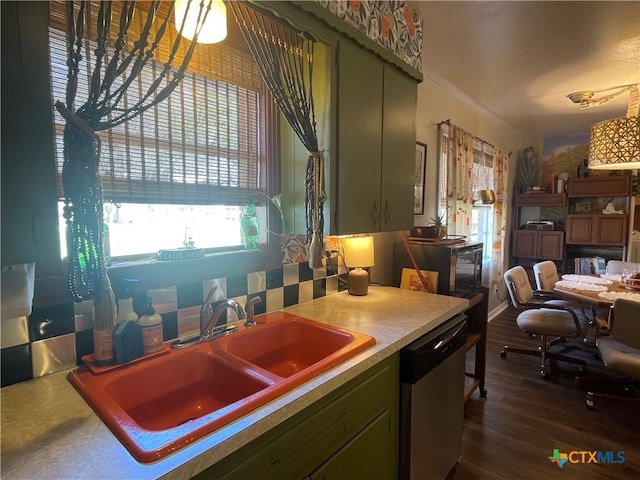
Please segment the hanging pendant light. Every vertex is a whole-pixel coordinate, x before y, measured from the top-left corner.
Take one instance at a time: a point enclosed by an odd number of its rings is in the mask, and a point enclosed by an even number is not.
[[[599,170],[631,170],[640,168],[640,93],[639,84],[632,84],[619,87],[614,87],[597,92],[591,91],[576,92],[569,95],[569,99],[575,103],[579,104],[581,108],[588,108],[608,103],[620,95],[628,92],[629,100],[626,117],[615,118],[597,123],[592,126],[589,145],[588,168]],[[610,91],[614,89],[619,89],[614,92],[594,99],[595,93]]]
[[[176,0],[175,5],[175,26],[182,36],[189,40],[193,40],[198,29],[197,43],[209,44],[219,42],[225,39],[227,35],[226,10],[226,6],[222,0]]]
[[[589,169],[621,170],[640,169],[640,116],[634,116],[617,118],[597,123],[592,126],[589,147]]]

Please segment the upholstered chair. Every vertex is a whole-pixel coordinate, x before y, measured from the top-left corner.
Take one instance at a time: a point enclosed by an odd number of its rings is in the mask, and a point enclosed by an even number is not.
[[[537,289],[544,292],[550,299],[544,303],[551,303],[572,309],[578,317],[582,325],[594,322],[594,317],[595,313],[592,308],[586,308],[578,303],[562,299],[553,299],[554,294],[553,291],[556,283],[560,280],[555,262],[549,260],[534,264],[533,268]]]
[[[640,378],[640,302],[621,298],[614,301],[613,312],[613,317],[611,322],[609,336],[597,338],[597,347],[599,354],[606,367],[623,375],[613,377],[602,382],[610,386],[614,384],[620,386],[624,395],[619,396],[603,393],[598,393],[590,389],[587,395],[587,408],[594,408],[596,397],[603,397],[614,399],[621,399],[627,401],[640,402],[640,392],[638,385]]]
[[[616,260],[608,260],[606,267],[606,274],[622,274],[626,271],[629,273],[635,272],[640,272],[640,263],[629,262]]]
[[[522,266],[516,266],[504,272],[504,278],[513,306],[522,310],[516,318],[517,325],[523,332],[539,339],[539,345],[537,349],[528,349],[509,346],[505,346],[500,356],[505,357],[510,352],[533,355],[540,357],[540,372],[545,378],[549,376],[547,360],[553,359],[580,365],[583,370],[587,365],[586,360],[577,358],[555,351],[550,350],[553,346],[567,338],[583,338],[583,326],[573,309],[560,305],[544,302],[544,293],[540,299],[539,292],[533,290],[526,272]]]

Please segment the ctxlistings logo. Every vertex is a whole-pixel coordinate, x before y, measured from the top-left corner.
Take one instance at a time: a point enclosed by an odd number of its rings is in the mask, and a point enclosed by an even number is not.
[[[612,451],[572,451],[568,453],[561,453],[558,449],[554,449],[552,456],[548,457],[551,462],[555,463],[562,469],[567,462],[574,464],[581,463],[588,463],[603,464],[607,463],[614,464],[620,464],[625,463],[625,455],[624,451],[620,451],[616,452]]]
[[[553,455],[549,457],[548,457],[552,462],[557,464],[560,468],[563,468],[564,464],[567,463],[568,459],[568,455],[565,453],[560,453],[559,449],[554,449],[553,451]]]

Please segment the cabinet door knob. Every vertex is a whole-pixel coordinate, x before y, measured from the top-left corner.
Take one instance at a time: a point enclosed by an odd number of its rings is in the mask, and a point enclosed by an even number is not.
[[[373,206],[373,223],[374,227],[377,226],[378,222],[380,218],[380,211],[375,200],[374,199]]]
[[[389,206],[388,201],[385,201],[385,225],[387,225],[391,217],[391,209]]]

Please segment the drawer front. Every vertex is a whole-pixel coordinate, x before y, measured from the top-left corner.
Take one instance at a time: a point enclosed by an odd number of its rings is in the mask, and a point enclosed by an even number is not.
[[[628,196],[630,193],[631,177],[627,175],[623,176],[595,177],[570,179],[568,183],[568,193],[569,197],[588,197],[611,196]]]

